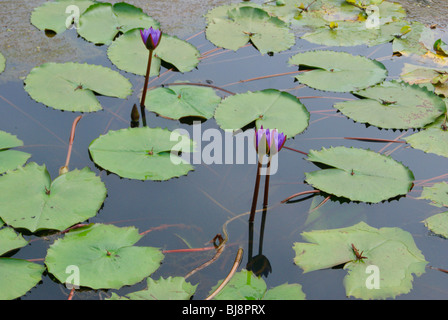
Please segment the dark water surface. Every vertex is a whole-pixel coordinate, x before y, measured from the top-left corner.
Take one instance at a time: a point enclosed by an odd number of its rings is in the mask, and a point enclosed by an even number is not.
[[[108,195],[101,210],[88,222],[111,223],[118,226],[135,226],[141,231],[165,225],[163,229],[150,232],[139,241],[138,245],[174,249],[187,248],[186,242],[193,247],[205,247],[229,218],[250,210],[256,170],[254,164],[199,164],[186,176],[164,182],[138,181],[123,179],[98,169],[89,157],[88,146],[92,140],[109,131],[129,127],[131,106],[138,101],[144,78],[121,72],[132,81],[134,93],[125,100],[99,97],[104,110],[84,116],[78,125],[69,169],[89,167],[99,175],[107,187]],[[291,75],[237,83],[241,80],[298,70],[287,65],[288,58],[297,52],[319,48],[299,39],[292,49],[273,56],[262,56],[252,47],[240,49],[237,53],[227,52],[202,60],[196,70],[185,74],[170,72],[152,81],[153,86],[178,80],[205,83],[208,79],[214,84],[236,93],[271,88],[285,90],[299,97],[320,96],[301,99],[311,113],[310,125],[304,133],[287,141],[286,146],[304,151],[342,145],[389,152],[394,159],[409,167],[417,180],[427,179],[447,173],[447,158],[421,152],[403,144],[389,145],[341,139],[344,137],[365,137],[391,139],[412,133],[366,127],[332,111],[336,98],[351,98],[350,94],[326,93],[300,86]],[[328,202],[317,211],[309,214],[309,209],[324,200],[320,196],[277,206],[268,211],[262,242],[262,253],[269,260],[272,271],[265,279],[269,288],[285,283],[300,283],[308,299],[346,299],[342,281],[347,272],[339,268],[305,273],[293,263],[293,242],[302,241],[300,233],[308,230],[349,226],[362,221],[374,227],[399,227],[411,233],[430,266],[448,268],[446,255],[447,241],[430,233],[421,221],[441,210],[417,198],[421,190],[421,185],[399,200],[376,204]],[[8,20],[2,20],[3,36],[0,49],[7,59],[7,68],[0,78],[0,129],[18,136],[25,143],[21,150],[32,154],[30,161],[46,165],[53,179],[65,162],[71,125],[78,113],[56,111],[32,100],[23,89],[23,79],[32,67],[47,61],[77,61],[98,64],[117,70],[107,59],[105,47],[97,47],[77,37],[74,29],[50,39],[23,21],[31,9],[45,1],[0,1],[17,10],[10,14]],[[202,16],[209,8],[233,1],[198,2],[199,1],[126,1],[141,6],[147,13],[149,7],[157,7],[153,15],[171,33],[185,39],[201,30],[205,24]],[[229,223],[229,245],[217,262],[187,279],[193,284],[199,284],[194,299],[204,299],[212,286],[228,274],[239,245],[245,250],[241,268],[248,263],[248,216]],[[284,149],[279,157],[279,170],[271,178],[270,205],[276,205],[287,196],[313,188],[303,183],[304,173],[316,170],[316,166],[304,160],[305,155]],[[443,272],[427,269],[425,274],[414,280],[412,292],[396,299],[448,299],[448,277]],[[151,277],[182,276],[211,257],[213,251],[196,253],[166,253],[162,266]],[[405,58],[393,58],[390,43],[377,47],[332,48],[366,56],[381,61],[389,71],[389,79],[398,78]],[[45,273],[41,283],[21,299],[66,299],[69,291]],[[31,243],[17,252],[14,257],[24,259],[42,259],[57,236],[44,237],[25,236]],[[115,291],[120,295],[143,289],[147,280],[134,286],[116,290],[97,291],[89,290],[77,292],[74,299],[103,299]],[[191,124],[164,119],[147,112],[148,126],[172,129],[182,128],[192,132]],[[214,48],[201,33],[189,40],[203,53]],[[261,216],[257,215],[254,228],[253,255],[258,254]],[[14,44],[21,38],[17,30],[28,32],[29,43]],[[201,124],[203,131],[209,128],[219,128],[213,118]],[[163,7],[167,2],[172,9]]]

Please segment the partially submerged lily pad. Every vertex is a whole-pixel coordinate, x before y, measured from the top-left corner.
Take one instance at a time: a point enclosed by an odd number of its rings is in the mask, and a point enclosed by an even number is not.
[[[411,85],[405,82],[390,81],[359,91],[352,93],[363,99],[340,102],[333,106],[348,117],[360,123],[367,123],[381,128],[394,129],[398,129],[421,128],[430,123],[434,122],[438,117],[446,112],[446,106],[444,101],[437,95],[423,87],[416,85]]]
[[[270,16],[265,10],[251,6],[242,6],[227,11],[227,15],[225,18],[221,17],[217,17],[209,18],[206,30],[206,37],[216,46],[236,51],[250,42],[263,54],[273,52],[273,53],[287,50],[295,44],[295,36],[290,31],[287,24],[275,16]]]
[[[46,270],[44,266],[24,260],[4,257],[0,257],[0,272],[2,275],[0,278],[0,286],[3,290],[0,290],[0,300],[8,300],[17,298],[24,295],[40,281],[41,281],[43,271]],[[1,256],[13,250],[26,246],[28,243],[21,235],[16,233],[12,228],[7,227],[0,229],[0,256]],[[0,221],[0,227],[2,224]]]
[[[23,145],[23,142],[13,135],[4,131],[0,131],[0,174],[8,170],[12,170],[24,164],[31,156],[30,154],[23,152],[15,150],[10,150],[10,148],[18,147]]]
[[[296,76],[297,80],[313,88],[326,91],[345,92],[360,90],[383,81],[387,75],[387,70],[383,64],[377,61],[361,56],[355,56],[345,52],[340,52],[325,50],[319,50],[317,51],[310,51],[296,54],[289,59],[289,64],[299,66],[299,70],[306,70],[310,69],[310,71],[305,71]]]
[[[349,199],[353,201],[360,201],[370,203],[377,203],[398,196],[407,194],[412,187],[414,178],[413,174],[407,167],[388,156],[383,155],[370,150],[342,147],[332,147],[328,149],[324,148],[320,151],[310,150],[307,160],[317,164],[328,166],[328,168],[308,173],[304,173],[306,177],[305,181],[314,187],[326,193]]]
[[[53,108],[67,111],[84,112],[93,112],[103,109],[95,94],[121,98],[125,98],[132,93],[132,85],[129,80],[124,77],[116,71],[110,69],[99,65],[93,65],[68,62],[66,63],[46,63],[40,66],[33,68],[25,79],[25,89],[33,99],[48,106]]]
[[[91,142],[89,149],[93,161],[99,166],[124,178],[144,180],[166,180],[185,175],[194,168],[183,159],[178,156],[178,152],[191,152],[193,147],[193,143],[188,137],[182,136],[179,133],[159,128],[141,127],[143,128],[130,128],[114,131],[110,131]]]
[[[212,88],[190,85],[175,85],[168,87],[158,88],[148,91],[145,103],[147,109],[160,115],[172,119],[179,119],[185,117],[198,117],[206,119],[213,117],[215,110],[221,99]]]
[[[124,2],[120,2],[113,5],[109,3],[97,3],[89,7],[80,18],[78,32],[85,39],[96,44],[104,44],[108,45],[121,33],[125,33],[130,30],[137,28],[159,28],[159,23],[155,20],[146,14],[139,8]]]
[[[422,195],[418,198],[420,199],[426,199],[431,200],[430,204],[439,207],[448,207],[448,184],[445,182],[441,182],[439,183],[435,183],[433,186],[429,187],[423,187]]]
[[[218,106],[215,112],[215,118],[218,124],[222,129],[235,130],[240,129],[254,122],[257,128],[263,127],[277,130],[284,133],[289,139],[302,132],[307,128],[310,116],[305,106],[294,95],[274,89],[267,89],[261,91],[249,92],[227,97]]]
[[[200,53],[197,48],[188,42],[167,34],[163,34],[159,44],[153,52],[151,65],[150,76],[155,76],[159,74],[162,61],[173,66],[179,71],[184,73],[192,70],[198,65],[199,61]],[[139,75],[145,75],[146,73],[149,53],[141,38],[140,31],[136,29],[124,34],[110,45],[108,49],[108,57],[119,69]]]
[[[126,294],[123,298],[113,293],[109,300],[190,300],[196,290],[197,286],[185,281],[185,278],[181,277],[169,277],[165,279],[161,277],[159,280],[154,280],[150,278],[147,279],[147,288],[139,291]]]
[[[106,189],[100,178],[87,168],[80,170],[73,170],[58,177],[52,181],[45,166],[39,166],[35,163],[30,163],[24,167],[20,167],[16,170],[7,173],[0,177],[0,216],[4,222],[16,228],[23,228],[33,232],[46,229],[63,230],[75,224],[95,216],[100,208],[106,196]]]
[[[445,120],[445,116],[442,116],[434,122],[430,124],[420,131],[403,138],[413,148],[421,150],[427,153],[431,153],[439,155],[439,156],[448,157],[448,128]]]
[[[301,233],[307,243],[295,242],[293,248],[296,254],[294,261],[305,273],[318,270],[325,269],[341,265],[349,272],[344,279],[344,284],[347,296],[364,299],[379,299],[394,298],[398,295],[408,293],[412,288],[413,275],[419,276],[424,273],[427,262],[421,252],[417,247],[410,233],[399,228],[374,228],[362,222],[352,226],[338,229],[324,230],[318,230]]]
[[[239,272],[235,273],[231,279],[227,284],[214,298],[214,300],[305,300],[305,295],[302,290],[302,286],[299,284],[284,284],[267,290],[267,286],[264,280],[260,277],[255,276],[251,271],[246,270],[242,270]],[[222,281],[220,281],[211,289],[210,294],[213,293]]]
[[[51,31],[57,34],[62,32],[69,28],[71,28],[73,23],[78,28],[79,17],[83,14],[86,9],[95,3],[95,1],[85,0],[58,0],[54,1],[46,2],[40,6],[34,9],[34,10],[31,14],[31,23],[40,30],[45,31]]]
[[[84,227],[76,228],[65,234],[64,238],[56,240],[49,248],[45,260],[48,271],[63,283],[69,282],[68,278],[71,274],[66,272],[68,267],[75,266],[79,269],[79,282],[71,284],[94,289],[109,288],[118,289],[127,285],[132,285],[139,282],[159,268],[164,256],[159,249],[151,247],[135,246],[142,236],[135,227],[126,227],[120,228],[113,225],[91,224]]]
[[[401,73],[400,78],[404,81],[411,84],[423,84],[430,88],[432,88],[436,94],[442,95],[448,97],[448,68],[433,68],[429,67],[421,66],[405,63]]]
[[[426,227],[432,232],[445,238],[448,238],[448,212],[443,212],[431,216],[427,218],[423,221]]]

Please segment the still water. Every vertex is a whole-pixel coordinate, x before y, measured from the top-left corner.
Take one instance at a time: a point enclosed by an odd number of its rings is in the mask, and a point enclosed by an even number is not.
[[[70,165],[71,169],[89,167],[99,175],[107,187],[108,195],[98,215],[88,222],[111,223],[118,226],[136,226],[141,232],[155,227],[166,226],[143,237],[137,245],[174,249],[207,246],[229,218],[250,210],[256,170],[254,164],[197,164],[194,171],[183,177],[163,182],[144,182],[124,179],[96,168],[88,153],[88,146],[92,140],[109,131],[129,127],[131,108],[138,100],[144,78],[121,72],[133,83],[134,93],[125,100],[99,97],[104,110],[84,116],[78,124]],[[346,272],[340,269],[330,269],[304,274],[293,262],[293,242],[302,241],[300,233],[307,230],[350,226],[362,220],[374,227],[399,227],[411,233],[430,266],[448,269],[447,240],[430,234],[421,221],[441,210],[417,199],[422,189],[417,187],[406,197],[378,204],[328,202],[317,211],[309,213],[310,209],[323,201],[322,197],[306,197],[291,203],[278,205],[286,196],[313,188],[303,183],[304,173],[316,170],[316,166],[306,161],[303,154],[284,149],[279,158],[279,170],[271,178],[269,200],[274,207],[267,214],[262,239],[260,235],[261,216],[257,215],[254,227],[252,255],[263,254],[269,261],[272,271],[264,278],[269,288],[288,282],[301,284],[308,299],[346,299],[342,282]],[[324,93],[301,86],[289,75],[244,82],[240,80],[298,70],[286,63],[294,53],[321,48],[299,39],[295,46],[289,50],[273,56],[262,56],[251,46],[235,52],[224,52],[202,60],[195,71],[184,74],[169,72],[151,81],[153,86],[176,81],[208,82],[236,93],[272,88],[285,90],[299,97],[311,113],[310,125],[305,132],[287,141],[286,146],[304,151],[342,145],[389,152],[394,159],[409,167],[417,180],[432,178],[446,173],[447,159],[412,149],[405,144],[395,145],[341,139],[345,137],[363,137],[394,139],[405,132],[379,129],[356,123],[333,111],[332,106],[340,98],[351,98],[350,94]],[[97,47],[77,37],[74,29],[50,39],[29,24],[29,12],[45,0],[21,1],[3,0],[1,18],[0,50],[8,60],[7,68],[0,78],[0,129],[17,135],[25,143],[21,150],[32,154],[30,161],[46,165],[52,177],[56,177],[59,169],[65,162],[71,125],[78,114],[54,110],[32,100],[23,89],[23,79],[33,67],[45,62],[77,61],[103,65],[117,70],[106,57],[106,47]],[[206,24],[202,15],[215,6],[238,1],[125,1],[142,8],[160,22],[165,32],[189,41],[203,53],[214,48],[201,32]],[[242,246],[245,251],[241,269],[248,263],[249,244],[247,216],[228,224],[229,244],[220,259],[188,280],[193,284],[199,283],[194,299],[205,299],[211,287],[226,276],[233,262],[238,247]],[[396,299],[448,299],[448,276],[438,271],[427,269],[426,273],[414,280],[412,292]],[[166,254],[162,266],[153,274],[152,278],[184,275],[211,257],[213,252]],[[384,63],[389,71],[389,79],[397,78],[405,60],[392,57],[391,45],[387,44],[377,47],[332,48],[371,57]],[[51,279],[51,275],[44,274],[42,282],[21,299],[66,299],[69,292],[64,286]],[[24,259],[44,259],[47,248],[57,237],[25,235],[30,244],[17,252],[14,257]],[[77,292],[74,299],[103,299],[115,291],[120,295],[143,289],[147,281],[119,290],[96,291],[88,290]],[[168,120],[147,112],[148,126],[172,129],[182,128],[192,132],[192,124]],[[202,130],[218,127],[214,119],[201,123]],[[419,1],[422,14],[432,2]],[[414,11],[413,18],[425,20],[427,16]],[[404,4],[412,3],[417,11],[414,1],[398,1]]]

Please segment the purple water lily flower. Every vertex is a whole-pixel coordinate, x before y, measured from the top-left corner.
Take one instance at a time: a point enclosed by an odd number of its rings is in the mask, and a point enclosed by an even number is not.
[[[281,150],[285,143],[287,138],[283,133],[279,133],[277,129],[269,130],[271,129],[263,129],[262,125],[261,128],[257,130],[255,135],[256,143],[256,148],[257,152],[262,152],[266,154],[275,153]],[[264,149],[259,150],[260,142],[264,148]]]
[[[151,27],[148,29],[141,29],[140,31],[142,39],[144,43],[148,50],[153,50],[157,47],[160,42],[162,34],[163,33],[159,30]]]

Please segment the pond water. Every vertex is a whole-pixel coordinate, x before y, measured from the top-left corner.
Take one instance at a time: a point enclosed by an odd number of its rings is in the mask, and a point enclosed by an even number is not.
[[[208,246],[215,235],[222,232],[222,225],[232,217],[250,210],[256,172],[255,164],[199,164],[186,176],[162,182],[126,180],[98,169],[90,158],[88,147],[92,140],[109,131],[129,127],[131,107],[138,102],[144,78],[122,72],[133,83],[134,93],[125,100],[99,97],[104,110],[83,116],[77,127],[70,168],[90,168],[101,177],[107,188],[107,197],[99,213],[88,222],[110,223],[119,226],[135,226],[141,231],[162,227],[145,235],[137,245],[159,247],[165,250]],[[446,256],[447,240],[431,234],[421,221],[441,210],[424,200],[418,200],[422,186],[417,184],[408,196],[377,204],[327,202],[318,211],[308,212],[325,198],[309,196],[280,206],[280,200],[298,192],[312,189],[304,181],[304,173],[316,170],[316,166],[306,160],[303,154],[285,149],[280,154],[278,172],[271,177],[269,199],[272,208],[267,212],[263,235],[260,240],[261,214],[256,215],[253,238],[253,256],[258,254],[262,243],[262,253],[269,261],[272,271],[264,278],[269,288],[288,282],[301,284],[308,299],[346,299],[343,281],[346,271],[339,269],[328,269],[304,274],[293,262],[295,254],[292,248],[294,242],[302,241],[301,232],[310,230],[344,227],[363,221],[374,227],[399,227],[411,233],[430,266],[448,269]],[[363,137],[391,139],[414,132],[383,130],[357,123],[334,111],[333,104],[340,98],[351,98],[350,94],[326,93],[298,85],[292,74],[245,82],[240,80],[297,71],[286,62],[294,53],[323,48],[299,39],[294,47],[282,53],[262,56],[252,47],[241,48],[238,52],[223,51],[202,60],[197,68],[190,73],[166,72],[151,81],[152,86],[178,81],[210,83],[236,93],[273,88],[284,90],[299,97],[311,113],[310,125],[305,132],[287,141],[286,146],[304,151],[333,146],[361,147],[388,153],[396,160],[409,167],[418,181],[446,174],[446,158],[411,149],[407,144],[389,144],[347,140],[342,137]],[[49,61],[59,62],[74,61],[98,64],[117,70],[107,58],[105,47],[95,46],[77,37],[74,29],[50,39],[29,24],[29,11],[46,1],[40,0],[24,1],[2,0],[1,27],[0,50],[8,59],[7,69],[0,77],[0,129],[14,134],[25,143],[21,150],[32,154],[30,161],[45,165],[54,179],[65,162],[72,122],[78,114],[54,110],[32,100],[23,89],[23,79],[34,66]],[[202,15],[215,6],[238,1],[125,1],[142,8],[160,22],[166,32],[187,39],[203,53],[214,48],[201,32],[206,24]],[[188,279],[192,284],[199,284],[193,299],[204,299],[215,284],[226,276],[232,264],[239,246],[244,248],[244,257],[240,268],[246,268],[250,251],[248,217],[244,216],[228,224],[229,244],[218,261]],[[442,272],[427,268],[426,273],[414,279],[411,292],[396,299],[448,299],[448,277]],[[167,253],[160,269],[153,274],[152,278],[184,275],[213,256],[212,250],[195,253]],[[397,79],[406,58],[392,57],[391,44],[373,47],[330,48],[337,51],[346,51],[380,60],[389,71],[389,79]],[[66,299],[70,291],[45,273],[42,282],[20,299]],[[31,243],[14,254],[14,258],[43,260],[48,248],[59,235],[38,236],[24,234]],[[445,18],[435,19],[425,11],[445,4],[435,1],[402,1],[413,19],[443,25]],[[76,293],[73,299],[104,299],[114,291],[121,295],[145,288],[146,280],[136,285],[118,290],[82,290]],[[147,112],[148,126],[172,129],[183,128],[193,134],[193,126],[188,123],[165,119]],[[201,123],[201,130],[218,127],[214,118]]]

